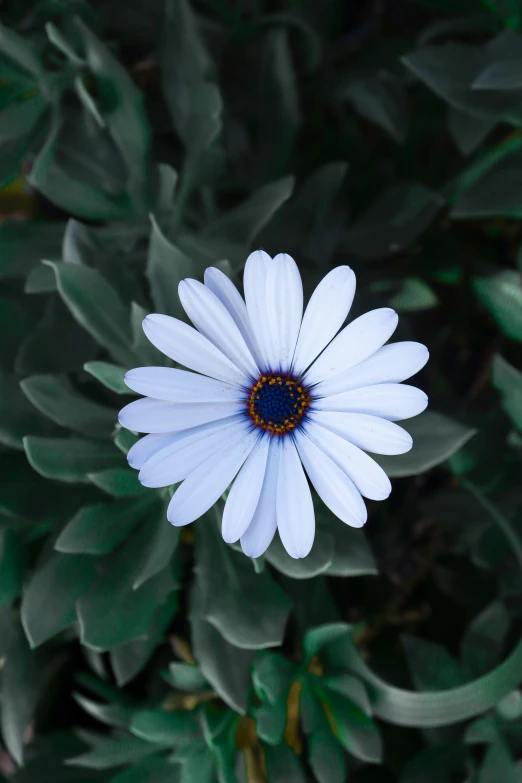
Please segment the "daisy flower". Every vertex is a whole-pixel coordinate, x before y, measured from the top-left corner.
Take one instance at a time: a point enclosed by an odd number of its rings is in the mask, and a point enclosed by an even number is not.
[[[250,557],[259,557],[269,546],[277,529],[289,556],[302,559],[311,551],[315,530],[314,506],[307,477],[326,506],[347,525],[361,528],[368,516],[363,497],[382,501],[391,493],[390,481],[383,469],[365,452],[392,455],[408,452],[413,438],[393,421],[412,417],[426,409],[427,397],[420,389],[400,383],[419,371],[429,358],[426,346],[410,341],[385,345],[398,325],[398,315],[390,308],[378,308],[358,317],[341,330],[355,296],[355,273],[346,265],[335,268],[318,284],[303,314],[303,290],[296,261],[285,253],[272,257],[259,249],[248,256],[244,272],[244,300],[229,278],[216,268],[206,269],[204,284],[189,278],[179,284],[179,298],[195,328],[175,318],[159,314],[148,315],[142,324],[146,335],[155,347],[188,370],[160,367],[131,369],[124,378],[129,389],[146,396],[129,404],[118,414],[121,425],[135,432],[148,433],[129,450],[128,460],[144,486],[158,488],[180,483],[170,501],[167,514],[172,525],[183,526],[201,517],[229,488],[222,520],[222,536],[227,543],[241,541],[242,550]]]

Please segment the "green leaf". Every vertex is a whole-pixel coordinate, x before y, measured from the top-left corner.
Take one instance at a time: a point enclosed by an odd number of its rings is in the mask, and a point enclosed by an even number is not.
[[[141,525],[130,537],[118,551],[99,560],[97,564],[97,578],[86,593],[78,600],[77,609],[82,642],[99,650],[106,650],[145,636],[155,611],[168,600],[175,587],[174,581],[169,569],[165,569],[137,589],[133,588],[138,574],[141,568],[141,557],[149,537],[148,525]]]
[[[344,623],[331,623],[316,627],[306,631],[304,635],[303,645],[303,649],[307,660],[309,660],[314,656],[319,654],[324,646],[341,639],[345,638],[350,632],[349,626]]]
[[[256,101],[258,117],[257,128],[258,141],[255,154],[257,169],[264,182],[267,172],[274,176],[280,176],[287,170],[301,121],[297,80],[291,54],[287,30],[282,26],[276,26],[266,34],[260,54],[258,64],[259,74],[257,88],[258,101]]]
[[[372,711],[371,706],[365,686],[360,679],[346,673],[327,675],[322,678],[322,682],[328,689],[333,690],[343,695],[363,710],[367,715],[371,715]]]
[[[69,482],[90,483],[89,474],[121,466],[123,457],[112,443],[76,438],[67,438],[55,439],[29,436],[24,439],[24,446],[29,462],[34,469],[44,477]]]
[[[287,721],[287,696],[292,683],[297,674],[296,666],[279,654],[268,651],[256,654],[252,671],[252,682],[257,695],[262,702],[261,706],[254,708],[254,717],[256,721],[256,733],[259,738],[272,745],[281,744]]]
[[[155,744],[173,746],[192,742],[200,736],[199,722],[194,714],[184,710],[178,711],[141,710],[134,713],[130,726],[130,730],[135,736]]]
[[[25,395],[36,408],[59,425],[69,428],[79,433],[95,437],[110,437],[116,422],[116,411],[89,400],[75,393],[65,381],[55,376],[47,375],[36,375],[21,381],[20,385]]]
[[[161,54],[164,98],[169,109],[174,127],[186,146],[190,146],[192,142],[189,132],[193,110],[194,92],[211,76],[212,64],[199,32],[197,20],[187,0],[166,0],[165,17]]]
[[[184,783],[183,779],[180,782],[176,772],[176,768],[169,759],[163,757],[149,759],[135,763],[125,771],[111,778],[110,783],[164,783],[168,780],[168,783]],[[207,783],[203,777],[200,783]]]
[[[95,486],[116,498],[121,498],[134,497],[145,494],[150,495],[150,492],[138,481],[137,472],[125,467],[123,468],[115,468],[100,472],[90,473],[89,478]]]
[[[73,758],[68,759],[67,764],[95,770],[104,770],[128,764],[133,764],[158,752],[157,746],[136,737],[126,737],[122,739],[109,740],[89,751]]]
[[[414,312],[426,310],[435,307],[438,302],[438,298],[429,285],[419,278],[406,278],[402,281],[401,290],[390,299],[389,304],[391,307],[399,312]]]
[[[407,659],[414,683],[419,690],[441,690],[463,684],[465,678],[458,663],[445,648],[427,640],[411,636],[403,636],[402,639]]]
[[[314,503],[316,519],[318,529],[327,532],[332,536],[334,541],[333,560],[326,573],[331,576],[338,576],[342,577],[353,576],[373,575],[378,573],[377,565],[366,539],[365,533],[360,529],[356,529],[342,523],[318,499]]]
[[[275,537],[265,555],[266,560],[279,571],[295,579],[308,579],[328,570],[334,559],[334,540],[331,534],[321,531],[317,531],[312,550],[307,557],[300,559],[291,558],[284,548],[278,536]]]
[[[124,67],[114,58],[106,47],[77,16],[75,23],[84,47],[87,63],[96,81],[98,105],[112,136],[126,163],[128,171],[128,181],[127,186],[137,210],[145,210],[147,206],[146,192],[147,160],[150,142],[150,132],[145,113],[142,97]]]
[[[92,558],[81,555],[67,555],[52,553],[47,559],[40,562],[23,596],[21,610],[21,618],[24,629],[32,647],[36,647],[51,638],[76,621],[75,603],[88,589],[95,576],[96,561]]]
[[[168,566],[177,547],[181,531],[168,522],[165,506],[161,505],[148,522],[148,537],[136,565],[133,588],[138,589],[149,580]]]
[[[419,182],[409,182],[396,185],[382,193],[371,207],[354,221],[347,229],[344,242],[346,250],[363,259],[372,260],[404,250],[430,225],[444,204],[443,197]]]
[[[507,60],[494,62],[487,66],[478,76],[472,84],[472,88],[478,90],[517,90],[522,89],[522,78],[520,72],[522,60],[514,60]]]
[[[94,377],[108,389],[118,394],[132,394],[131,390],[125,385],[124,380],[126,369],[122,367],[106,362],[98,361],[91,361],[84,364],[84,370]]]
[[[202,600],[197,584],[192,595],[190,618],[193,650],[194,656],[203,674],[226,703],[233,709],[241,714],[245,714],[247,710],[247,702],[250,683],[250,670],[254,654],[252,650],[240,649],[229,644],[213,626],[204,619]]]
[[[30,42],[17,34],[15,31],[3,25],[0,25],[0,52],[8,58],[13,61],[23,70],[35,78],[38,82],[41,89],[45,89],[46,85],[45,71],[36,52]]]
[[[196,567],[202,598],[204,616],[230,644],[247,649],[260,649],[280,645],[291,606],[290,601],[265,568],[261,574],[256,574],[251,561],[225,544],[222,539],[214,518],[208,516],[197,529],[196,544]]]
[[[139,521],[143,519],[155,499],[151,492],[147,497],[137,500],[122,501],[115,503],[101,503],[81,508],[61,532],[55,544],[55,549],[63,553],[82,554],[95,554],[102,555],[111,552],[127,538]]]
[[[15,376],[0,371],[0,442],[11,448],[23,450],[23,438],[27,435],[39,435],[52,434],[55,428],[38,413],[34,409],[21,391],[19,383]]]
[[[522,168],[522,154],[519,137],[515,137],[510,144],[506,143],[494,149],[477,162],[476,167],[472,164],[468,172],[464,172],[457,181],[454,204],[450,216],[455,219],[481,218],[499,216],[518,219],[522,217],[520,175]]]
[[[15,599],[20,593],[22,586],[24,575],[24,568],[25,562],[23,546],[19,536],[15,531],[9,528],[0,529],[0,605],[9,603]]]
[[[171,685],[178,690],[186,692],[192,692],[202,690],[209,685],[198,667],[194,665],[178,662],[173,662],[169,664],[168,679]]]
[[[275,781],[283,781],[286,783],[306,783],[306,779],[304,771],[298,758],[292,750],[285,743],[277,746],[266,746],[265,751],[266,763],[268,774],[268,779]]]
[[[195,276],[192,261],[177,247],[165,237],[154,217],[151,216],[152,228],[149,247],[146,274],[150,284],[153,299],[157,312],[174,316],[183,320],[187,320],[178,295],[178,285],[184,278]]]
[[[313,732],[309,737],[308,746],[308,753],[310,765],[317,779],[318,783],[345,783],[347,772],[346,761],[342,750],[339,744],[335,740],[330,731],[326,730]]]
[[[504,334],[514,340],[522,343],[522,289],[520,272],[506,269],[489,277],[478,277],[474,279],[473,286],[478,299],[491,315]]]
[[[225,237],[239,243],[249,244],[269,221],[281,206],[291,195],[294,185],[294,179],[291,175],[262,186],[257,190],[244,202],[213,222],[207,225],[203,232],[203,237]]]
[[[466,631],[461,643],[461,653],[462,661],[472,676],[479,676],[491,670],[498,664],[510,625],[509,616],[503,603],[496,601],[489,605],[475,618]]]
[[[334,691],[316,685],[315,690],[327,715],[331,729],[343,747],[351,754],[360,760],[372,763],[380,763],[382,756],[382,743],[379,731],[375,723],[357,706],[348,699]]]
[[[6,749],[11,756],[20,766],[23,762],[24,735],[31,720],[40,697],[44,683],[44,671],[41,657],[30,650],[22,630],[19,626],[13,633],[7,651],[2,673],[2,698],[0,710],[0,727]]]
[[[384,469],[390,477],[397,478],[418,475],[427,471],[443,463],[454,454],[475,435],[476,431],[448,417],[433,411],[427,411],[412,419],[401,423],[402,427],[409,432],[413,439],[413,447],[408,453],[392,457],[373,455],[376,460]]]
[[[457,109],[482,117],[489,117],[519,125],[522,120],[518,92],[480,90],[474,89],[474,82],[491,63],[501,60],[519,59],[522,54],[522,48],[519,37],[509,31],[505,31],[485,44],[475,46],[451,42],[440,45],[421,48],[402,58],[404,64],[433,91]]]
[[[409,109],[405,92],[400,79],[392,72],[381,70],[377,74],[354,80],[344,87],[337,97],[348,99],[361,116],[379,126],[389,134],[394,141],[402,144],[406,140],[409,124]]]
[[[504,783],[516,783],[517,779],[513,765],[513,761],[507,744],[502,740],[491,745],[487,750],[479,773],[477,779],[477,783],[496,783],[500,780]]]
[[[132,717],[134,713],[134,709],[117,703],[111,704],[101,704],[85,697],[78,693],[73,693],[74,700],[90,715],[106,725],[117,727],[128,728]]]
[[[137,360],[131,347],[132,339],[128,310],[122,303],[114,290],[97,270],[77,264],[67,263],[47,262],[55,272],[59,293],[76,321],[91,334],[93,338],[114,355],[114,358],[125,366],[133,366]]]
[[[141,672],[164,639],[167,629],[171,622],[174,615],[179,607],[173,595],[165,604],[157,609],[148,628],[146,637],[134,640],[126,644],[113,648],[109,654],[111,663],[118,686],[121,687],[125,685]]]
[[[25,278],[33,268],[40,265],[41,258],[57,258],[61,256],[62,240],[66,224],[60,221],[28,220],[23,221],[7,218],[0,226],[0,274],[5,278],[17,277]]]
[[[494,119],[469,114],[450,107],[448,113],[448,129],[452,137],[460,152],[466,156],[474,152],[485,140],[497,123]]]

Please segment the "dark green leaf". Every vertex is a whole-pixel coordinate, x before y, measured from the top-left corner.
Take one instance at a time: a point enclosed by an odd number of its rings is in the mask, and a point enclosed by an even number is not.
[[[55,549],[64,553],[89,554],[106,554],[112,551],[127,538],[137,524],[146,514],[154,499],[151,492],[147,497],[139,500],[122,501],[115,503],[101,503],[81,508],[61,532],[55,544]]]
[[[0,529],[0,605],[9,603],[19,595],[21,590],[24,574],[24,553],[21,540],[18,534],[13,530],[8,528]]]
[[[152,228],[150,240],[146,273],[150,284],[153,299],[157,312],[174,316],[186,321],[186,317],[178,295],[178,285],[183,278],[195,276],[192,261],[177,247],[166,238],[157,223],[154,217],[152,217]]]
[[[396,142],[401,143],[405,141],[409,124],[409,109],[405,93],[400,80],[394,73],[383,70],[376,75],[354,80],[347,85],[339,96],[349,99],[356,110],[365,118],[378,125],[390,135]]]
[[[30,436],[23,439],[24,447],[29,461],[33,468],[44,477],[69,482],[89,483],[89,474],[121,466],[123,457],[120,451],[111,443],[106,442],[75,438],[50,439]]]
[[[306,779],[304,771],[297,756],[294,753],[287,745],[283,744],[274,747],[268,745],[265,749],[266,763],[269,780],[280,781],[285,781],[285,783],[305,783]]]
[[[276,646],[281,642],[292,603],[266,570],[257,575],[251,561],[224,543],[213,517],[208,517],[199,523],[196,541],[197,573],[203,602],[203,615],[231,645],[248,649],[258,649]]]
[[[454,687],[463,683],[464,678],[459,665],[446,649],[434,643],[420,638],[409,636],[403,636],[403,643],[413,680],[417,688],[421,690],[441,690]]]
[[[67,764],[97,770],[103,770],[121,766],[125,764],[132,764],[158,752],[157,746],[134,737],[126,737],[122,739],[109,740],[89,751],[73,758],[68,759]]]
[[[121,302],[116,293],[97,270],[76,264],[49,262],[55,273],[59,292],[75,319],[102,345],[113,354],[115,358],[124,365],[131,366],[135,363],[135,356],[131,348],[132,337],[130,327],[129,314],[126,307]]]
[[[384,469],[389,476],[395,478],[418,475],[446,461],[475,435],[476,431],[448,417],[433,411],[427,411],[409,421],[401,422],[401,426],[410,433],[413,439],[413,447],[408,453],[392,457],[374,456],[376,460]]]
[[[67,427],[82,434],[97,437],[110,437],[116,423],[116,411],[91,401],[74,392],[66,382],[56,376],[46,375],[37,375],[23,380],[20,385],[24,393],[37,409],[61,426]]]
[[[107,388],[118,394],[132,394],[131,390],[124,384],[124,377],[126,373],[125,368],[107,362],[95,361],[85,363],[84,370],[94,377]]]
[[[522,289],[520,273],[507,269],[489,277],[478,277],[474,279],[474,290],[483,306],[487,309],[503,333],[518,342],[522,342]]]
[[[487,673],[498,664],[509,627],[509,616],[502,602],[496,601],[488,606],[475,618],[466,631],[461,644],[461,655],[463,663],[474,678]]]
[[[335,740],[329,730],[313,732],[309,739],[309,761],[318,783],[345,783],[347,771],[345,758],[341,747]]]
[[[516,783],[517,779],[513,765],[513,761],[511,755],[508,745],[502,739],[491,745],[486,752],[484,760],[477,778],[477,783],[498,783],[501,779],[503,783]]]
[[[197,666],[189,664],[177,662],[173,662],[169,664],[168,679],[171,685],[178,690],[189,692],[199,691],[205,688],[208,684],[206,680]]]
[[[47,559],[40,562],[22,598],[21,617],[25,631],[32,647],[36,647],[54,636],[76,620],[75,603],[86,592],[94,578],[96,563],[94,559],[83,555],[67,555],[52,553]]]
[[[134,735],[151,743],[162,745],[175,746],[193,741],[200,735],[199,724],[195,715],[186,711],[170,712],[155,710],[144,710],[135,712],[130,725],[130,730]]]
[[[321,688],[314,686],[327,714],[332,731],[346,750],[360,760],[372,763],[380,763],[382,756],[382,744],[379,731],[375,723],[357,706],[343,696],[334,691]]]
[[[12,448],[23,450],[23,438],[27,435],[39,435],[52,434],[55,428],[38,413],[34,409],[21,391],[18,380],[15,376],[0,371],[0,442]]]
[[[150,492],[139,482],[136,472],[128,468],[123,467],[89,474],[89,478],[95,486],[116,498],[121,498],[134,497],[145,494],[150,495]]]
[[[286,575],[296,579],[308,579],[328,570],[334,559],[334,540],[331,534],[321,531],[317,531],[312,550],[306,558],[298,559],[290,557],[284,548],[278,536],[275,537],[265,556],[269,563]]]

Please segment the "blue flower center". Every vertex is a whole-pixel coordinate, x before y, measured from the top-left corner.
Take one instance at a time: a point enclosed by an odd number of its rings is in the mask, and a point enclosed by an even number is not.
[[[301,384],[299,380],[287,375],[266,375],[260,377],[252,387],[248,401],[248,412],[254,424],[258,427],[272,434],[285,434],[295,428],[302,420],[310,403],[310,395],[305,386]]]

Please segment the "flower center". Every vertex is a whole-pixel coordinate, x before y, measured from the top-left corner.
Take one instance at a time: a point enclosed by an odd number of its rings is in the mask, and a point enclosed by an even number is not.
[[[300,424],[310,404],[310,395],[306,388],[296,379],[287,375],[264,375],[259,378],[252,387],[248,400],[248,412],[254,424],[258,427],[272,434],[282,435],[292,430]]]

